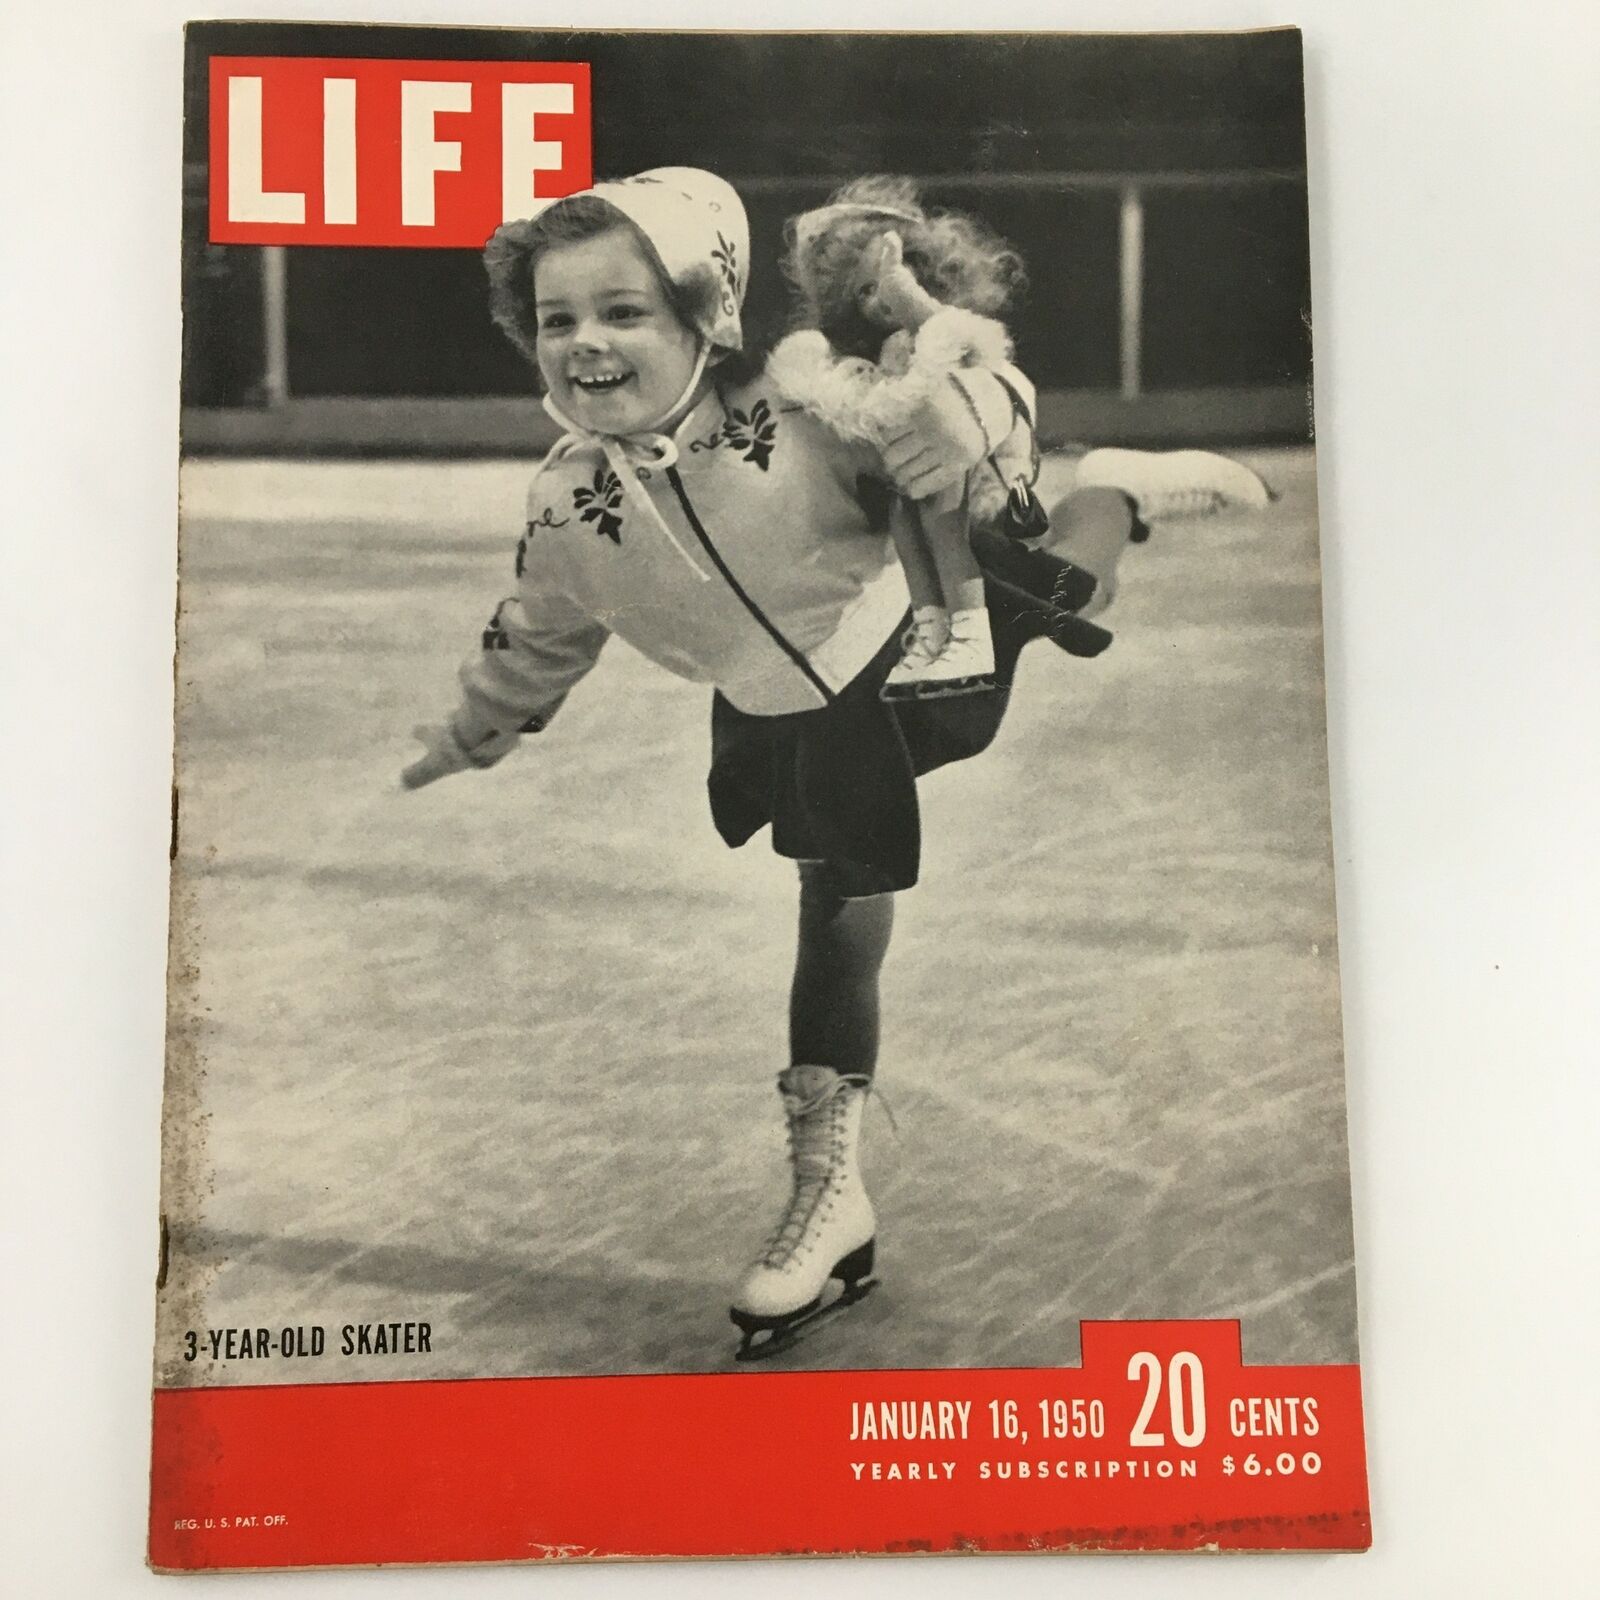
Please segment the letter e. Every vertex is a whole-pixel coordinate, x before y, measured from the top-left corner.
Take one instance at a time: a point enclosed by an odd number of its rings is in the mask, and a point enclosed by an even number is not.
[[[568,83],[534,83],[506,82],[502,88],[502,221],[530,218],[551,202],[535,195],[534,173],[559,169],[562,163],[562,142],[536,139],[536,118],[542,114],[572,114],[574,107],[573,87]]]

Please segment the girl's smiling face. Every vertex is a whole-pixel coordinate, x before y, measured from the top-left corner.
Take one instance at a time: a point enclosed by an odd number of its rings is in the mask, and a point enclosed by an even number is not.
[[[631,228],[620,226],[586,239],[552,246],[537,258],[534,274],[538,368],[557,408],[580,427],[599,433],[622,435],[666,426],[695,373],[699,337],[680,321],[668,300],[657,271]],[[700,397],[697,391],[681,409],[686,410]]]

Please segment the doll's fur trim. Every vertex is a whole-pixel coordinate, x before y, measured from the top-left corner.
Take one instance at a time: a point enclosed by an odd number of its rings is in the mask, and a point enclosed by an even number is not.
[[[945,307],[934,313],[914,336],[902,331],[890,335],[876,364],[862,358],[839,355],[820,331],[810,330],[787,336],[772,353],[766,367],[768,379],[786,396],[844,438],[878,442],[909,416],[949,373],[962,367],[1003,365],[1012,359],[1011,341],[1002,323],[962,308]]]

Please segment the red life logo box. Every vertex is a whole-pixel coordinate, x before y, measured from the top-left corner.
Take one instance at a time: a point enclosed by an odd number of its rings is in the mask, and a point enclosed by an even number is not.
[[[500,222],[526,216],[593,182],[589,65],[575,62],[467,62],[279,57],[213,57],[210,62],[210,240],[215,243],[480,248]]]

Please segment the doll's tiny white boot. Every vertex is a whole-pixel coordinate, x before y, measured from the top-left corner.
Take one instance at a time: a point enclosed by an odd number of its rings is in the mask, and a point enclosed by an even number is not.
[[[934,647],[937,634],[923,629],[920,620],[915,624],[904,656],[889,673],[880,695],[886,700],[933,699],[976,692],[994,687],[996,671],[989,614],[982,608],[949,612],[942,643]],[[943,619],[944,612],[932,613]]]
[[[913,696],[921,677],[937,659],[949,638],[949,615],[941,606],[915,608],[911,626],[903,636],[901,657],[888,674],[882,690],[882,698],[889,699]]]

